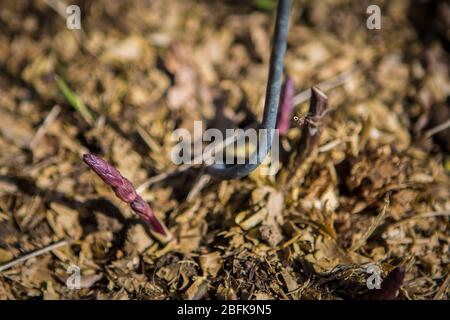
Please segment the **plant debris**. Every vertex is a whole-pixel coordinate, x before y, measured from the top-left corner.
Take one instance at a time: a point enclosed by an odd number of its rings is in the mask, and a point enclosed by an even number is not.
[[[254,127],[263,114],[275,9],[268,1],[74,1],[82,11],[82,30],[68,30],[60,1],[4,1],[0,14],[0,194],[0,299],[402,299],[450,299],[450,163],[449,146],[450,84],[448,3],[436,0],[434,7],[418,0],[376,1],[383,17],[380,31],[366,28],[368,0],[293,1],[283,74],[293,79],[292,109],[284,113],[278,175],[266,176],[259,168],[243,179],[219,181],[196,165],[175,165],[170,158],[174,130],[181,128],[193,131],[195,121],[203,121],[204,127],[220,129]],[[317,119],[307,110],[313,86],[327,96],[328,112]],[[136,218],[133,210],[148,216],[150,203],[155,220],[164,221],[164,232],[172,234],[172,241],[162,241],[155,228]],[[366,286],[368,265],[380,269],[382,289],[373,291]],[[72,290],[66,283],[73,266],[80,269],[81,288]],[[103,182],[81,161],[84,154],[99,155],[87,161]],[[310,153],[301,150],[310,130],[317,139],[309,139]]]

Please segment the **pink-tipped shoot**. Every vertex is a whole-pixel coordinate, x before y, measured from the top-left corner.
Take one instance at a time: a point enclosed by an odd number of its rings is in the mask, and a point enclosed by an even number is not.
[[[279,133],[281,136],[286,134],[289,130],[292,116],[294,109],[294,105],[293,98],[294,100],[295,90],[294,81],[289,77],[287,77],[283,85],[279,105],[279,111],[277,119],[277,124],[276,128],[279,129]]]
[[[108,185],[113,189],[117,197],[130,205],[133,210],[150,226],[152,230],[166,237],[168,236],[166,230],[156,217],[153,212],[148,203],[139,196],[131,182],[126,178],[122,176],[118,170],[101,158],[91,154],[85,154],[83,157],[84,162]]]
[[[381,284],[381,289],[375,290],[372,296],[372,300],[391,300],[395,298],[399,289],[403,283],[406,271],[404,267],[396,267],[388,274]]]

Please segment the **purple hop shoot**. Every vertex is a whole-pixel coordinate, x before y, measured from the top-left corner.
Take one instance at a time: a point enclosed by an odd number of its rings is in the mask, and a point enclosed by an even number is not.
[[[294,105],[293,100],[295,92],[294,81],[289,77],[287,77],[283,86],[279,106],[279,111],[277,121],[277,129],[279,129],[279,135],[285,135],[289,129],[292,113],[293,115]]]
[[[405,275],[405,268],[401,267],[397,267],[391,271],[383,281],[379,290],[376,290],[372,296],[372,300],[390,300],[394,299],[400,287],[403,283]]]
[[[140,216],[140,218],[147,222],[154,231],[166,237],[168,236],[162,224],[158,220],[147,202],[143,200],[141,196],[139,196],[131,182],[126,178],[121,175],[119,171],[103,159],[91,154],[85,154],[83,157],[84,162],[108,185],[113,189],[117,197],[130,205],[133,210]]]

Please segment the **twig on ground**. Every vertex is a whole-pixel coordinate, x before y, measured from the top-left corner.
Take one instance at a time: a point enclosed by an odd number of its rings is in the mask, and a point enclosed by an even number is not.
[[[201,173],[197,178],[193,186],[186,199],[188,202],[194,199],[209,182],[210,180],[211,182],[211,177],[210,175]]]
[[[36,132],[29,144],[29,149],[34,149],[37,144],[44,135],[47,128],[55,121],[61,110],[61,108],[59,105],[55,105],[52,109],[48,114],[41,125]]]
[[[345,71],[339,74],[332,78],[323,81],[314,86],[324,92],[326,92],[339,86],[343,84],[349,80],[354,75],[358,68],[356,67]],[[312,90],[308,89],[296,95],[293,99],[294,107],[310,99],[311,97],[311,91]]]
[[[382,222],[385,216],[390,203],[389,194],[388,194],[385,199],[385,203],[382,210],[380,212],[363,235],[355,242],[352,245],[349,250],[349,252],[351,252],[355,251],[365,244],[368,238],[372,235],[375,230]]]
[[[63,1],[59,0],[44,0],[45,3],[50,7],[57,13],[59,14],[64,21],[67,19],[67,15],[66,10],[69,5]],[[73,29],[76,40],[80,43],[84,41],[87,38],[82,26],[80,26],[80,29]]]
[[[450,274],[448,274],[440,287],[433,298],[433,300],[438,300],[442,299],[442,298],[447,290],[449,286],[450,282]]]
[[[450,216],[450,209],[446,211],[426,212],[415,215],[396,222],[392,224],[389,225],[388,228],[391,229],[399,226],[403,224],[417,219],[421,219],[432,218],[442,216]]]
[[[39,256],[47,252],[49,252],[61,247],[65,246],[69,244],[69,240],[63,240],[58,242],[57,242],[46,247],[35,251],[18,258],[7,263],[1,266],[0,267],[0,273],[18,264],[28,260],[35,257]]]
[[[424,135],[424,139],[427,139],[438,133],[447,129],[450,128],[450,119],[446,121],[426,131]]]

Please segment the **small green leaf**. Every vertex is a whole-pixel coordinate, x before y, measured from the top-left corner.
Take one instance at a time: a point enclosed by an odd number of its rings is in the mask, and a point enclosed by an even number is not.
[[[59,88],[64,96],[68,102],[74,109],[78,111],[87,123],[92,126],[94,123],[94,117],[86,106],[69,87],[64,80],[57,76],[56,78]]]
[[[276,8],[276,4],[277,4],[275,0],[254,0],[253,3],[256,8],[260,10],[272,11],[273,10]]]

